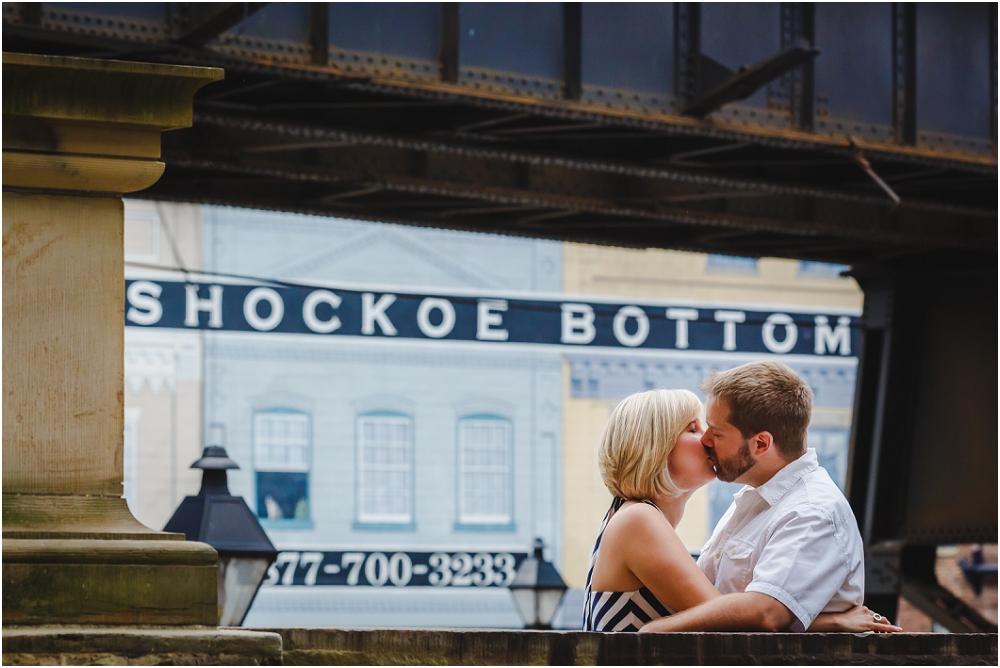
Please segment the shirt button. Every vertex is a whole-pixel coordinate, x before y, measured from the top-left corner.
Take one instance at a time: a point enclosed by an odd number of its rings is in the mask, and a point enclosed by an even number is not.
[[[715,559],[720,559],[721,557],[721,552],[716,552],[714,556]]]
[[[733,548],[735,549],[732,549],[731,554],[734,556],[736,556],[737,553],[737,549]]]

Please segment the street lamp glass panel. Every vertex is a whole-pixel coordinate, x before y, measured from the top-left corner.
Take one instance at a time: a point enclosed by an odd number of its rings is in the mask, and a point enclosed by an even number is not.
[[[538,611],[536,603],[537,597],[535,590],[530,588],[511,588],[510,591],[513,596],[519,612],[526,628],[534,628],[538,623]]]
[[[548,628],[551,624],[564,593],[564,589],[538,589],[537,596],[538,624],[543,627]]]
[[[233,556],[220,554],[218,562],[218,603],[220,614],[219,626],[241,626],[270,565],[270,560],[265,557]]]

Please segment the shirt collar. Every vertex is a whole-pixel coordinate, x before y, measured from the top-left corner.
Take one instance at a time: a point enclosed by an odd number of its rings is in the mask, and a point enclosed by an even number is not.
[[[756,489],[749,485],[744,485],[741,489],[736,492],[733,497],[734,501],[739,502],[742,497],[747,493]]]
[[[814,448],[809,448],[805,453],[797,459],[789,463],[777,472],[770,480],[756,488],[757,494],[773,507],[804,475],[818,469],[818,459]]]

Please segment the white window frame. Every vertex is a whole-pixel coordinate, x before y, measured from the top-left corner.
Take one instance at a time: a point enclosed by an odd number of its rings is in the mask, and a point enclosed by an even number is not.
[[[726,274],[755,275],[759,274],[759,261],[757,258],[730,256],[717,254],[706,254],[706,272]]]
[[[255,412],[253,418],[253,445],[255,470],[263,472],[309,472],[311,468],[312,435],[311,430],[311,417],[306,413],[298,411],[266,410]],[[282,437],[272,437],[276,442],[264,444],[264,422],[279,419],[304,425],[304,437],[284,436],[285,443],[281,443]],[[264,448],[274,449],[283,447],[299,449],[298,457],[286,457],[283,462],[271,452],[263,452]]]
[[[798,266],[797,276],[805,278],[832,280],[849,280],[849,277],[841,275],[844,271],[850,270],[850,266],[833,263],[816,262],[808,261],[799,261]]]
[[[502,417],[486,416],[476,416],[460,419],[458,425],[458,476],[457,493],[458,523],[465,525],[508,525],[512,522],[513,490],[512,480],[513,438],[513,430],[511,421]],[[504,460],[502,464],[482,465],[471,465],[467,463],[466,453],[468,447],[466,427],[484,427],[495,428],[502,427],[505,433]],[[504,479],[502,486],[504,512],[490,514],[473,512],[466,507],[466,487],[469,483],[468,477],[483,473],[502,474]]]
[[[413,523],[414,487],[413,461],[414,439],[413,419],[401,414],[376,413],[357,416],[357,481],[356,485],[357,521],[363,524],[409,524]],[[365,508],[364,499],[370,490],[366,485],[366,474],[379,472],[404,472],[405,486],[400,492],[405,501],[403,513],[390,513],[371,511]],[[371,464],[365,462],[365,449],[371,447],[378,447],[378,439],[369,442],[365,435],[367,425],[383,426],[388,425],[393,427],[404,426],[406,437],[403,441],[393,441],[404,445],[406,450],[403,463],[389,464]],[[385,493],[385,490],[375,489],[376,493]]]

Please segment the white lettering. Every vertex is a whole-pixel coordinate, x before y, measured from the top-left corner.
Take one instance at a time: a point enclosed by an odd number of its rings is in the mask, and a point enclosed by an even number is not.
[[[374,293],[362,293],[362,335],[374,335],[376,321],[383,333],[388,336],[395,336],[397,331],[385,313],[386,309],[396,300],[396,296],[392,294],[383,294],[376,303]]]
[[[647,338],[649,331],[649,323],[648,318],[643,310],[636,306],[624,306],[618,312],[613,321],[613,331],[616,338],[623,346],[634,347],[641,345]],[[626,329],[626,323],[629,318],[634,318],[637,323],[637,329],[635,333],[630,335]]]
[[[489,341],[507,341],[509,335],[507,329],[494,329],[491,327],[503,324],[503,317],[500,313],[508,310],[508,304],[506,300],[480,300],[477,304],[477,339]]]
[[[158,299],[162,292],[162,286],[149,281],[136,281],[131,283],[127,291],[127,299],[131,306],[125,318],[139,325],[154,325],[162,318],[163,309]]]
[[[675,347],[679,349],[687,349],[689,346],[688,333],[688,322],[698,318],[698,310],[689,308],[668,308],[666,311],[666,318],[676,321],[676,326]]]
[[[850,355],[851,351],[850,340],[850,317],[838,317],[836,328],[830,328],[827,316],[815,316],[815,343],[814,352],[818,355],[822,355],[828,352],[837,352],[841,355]]]
[[[284,312],[284,304],[279,294],[273,288],[259,287],[250,291],[245,299],[243,309],[244,316],[248,324],[258,331],[271,331],[281,322]],[[260,317],[257,311],[257,307],[260,301],[267,301],[270,306],[270,314],[265,318]]]
[[[585,345],[591,343],[596,335],[596,329],[594,325],[595,315],[592,307],[586,304],[562,304],[562,323],[561,342],[565,344],[576,344]]]
[[[730,351],[736,350],[736,324],[745,322],[746,317],[744,312],[740,311],[716,311],[714,317],[716,321],[724,323],[724,335],[723,350]]]
[[[428,297],[421,302],[417,314],[417,323],[421,331],[430,338],[441,338],[447,335],[453,330],[456,318],[454,308],[450,301],[445,299]],[[430,320],[430,312],[436,309],[441,312],[442,318],[440,324],[434,326]]]
[[[765,346],[773,353],[782,354],[790,352],[794,347],[797,340],[797,327],[792,319],[788,314],[776,313],[768,316],[762,328],[762,338]],[[776,326],[783,326],[785,329],[784,341],[778,341],[774,335]]]
[[[327,321],[323,321],[318,318],[316,312],[317,306],[322,303],[329,304],[335,311],[340,305],[342,300],[338,295],[326,290],[315,290],[306,297],[303,304],[303,320],[311,331],[322,334],[330,333],[340,328],[342,323],[339,317],[334,315]]]
[[[222,286],[216,285],[209,286],[209,299],[202,299],[198,297],[198,285],[189,284],[185,286],[186,298],[185,326],[196,328],[199,324],[199,311],[209,311],[209,327],[216,328],[221,328],[223,324],[222,315],[222,304],[223,290]]]

